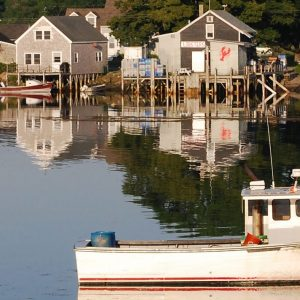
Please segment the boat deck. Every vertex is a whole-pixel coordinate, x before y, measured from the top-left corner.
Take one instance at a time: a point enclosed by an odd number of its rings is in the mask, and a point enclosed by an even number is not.
[[[154,247],[159,248],[190,248],[202,246],[207,247],[222,245],[234,245],[241,244],[241,237],[233,237],[231,238],[215,238],[191,240],[152,240],[148,241],[140,240],[118,240],[116,243],[117,247],[122,248],[139,247],[143,247],[143,248],[147,247],[152,248]]]

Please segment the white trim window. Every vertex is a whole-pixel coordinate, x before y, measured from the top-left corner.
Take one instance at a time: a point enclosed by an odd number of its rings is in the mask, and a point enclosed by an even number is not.
[[[52,54],[53,60],[52,58],[53,63],[61,63],[62,61],[62,52],[53,52]]]
[[[51,38],[51,31],[49,30],[45,30],[44,33],[44,40],[50,40]]]
[[[214,24],[206,24],[206,39],[214,39]]]
[[[51,38],[51,30],[47,29],[48,30],[35,30],[35,40],[50,40]]]
[[[74,63],[78,63],[79,61],[79,53],[78,52],[74,52]]]
[[[24,61],[26,65],[40,65],[41,63],[41,54],[39,53],[25,53],[24,56]]]
[[[86,21],[91,24],[95,29],[97,24],[96,20],[97,22],[97,17],[94,13],[90,12],[85,16]]]
[[[42,40],[43,38],[43,31],[39,30],[36,30],[35,33],[35,40]]]
[[[41,55],[38,53],[34,53],[33,56],[33,64],[36,65],[40,65],[41,63]]]
[[[213,16],[207,16],[206,18],[206,22],[209,23],[213,23],[213,18],[214,20]]]
[[[96,51],[96,62],[98,62],[102,61],[102,51],[98,51],[97,53]]]

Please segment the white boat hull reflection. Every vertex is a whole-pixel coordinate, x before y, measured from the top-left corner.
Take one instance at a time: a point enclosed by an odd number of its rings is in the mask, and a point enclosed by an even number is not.
[[[248,288],[233,287],[211,288],[213,287],[189,288],[179,288],[181,287],[173,288],[153,288],[115,287],[107,289],[107,288],[92,287],[80,288],[78,291],[78,300],[182,300],[186,299],[191,300],[256,300],[298,300],[300,293],[300,287],[290,286],[292,287],[246,287]]]

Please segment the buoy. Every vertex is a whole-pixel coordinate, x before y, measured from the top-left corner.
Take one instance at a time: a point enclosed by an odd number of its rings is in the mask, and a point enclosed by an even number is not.
[[[254,245],[258,245],[262,243],[261,239],[260,239],[254,235],[250,233],[247,233],[246,237],[242,245],[244,246],[254,244]]]

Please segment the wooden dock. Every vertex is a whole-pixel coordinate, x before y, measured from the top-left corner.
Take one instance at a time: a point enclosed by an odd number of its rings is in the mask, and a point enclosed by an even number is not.
[[[201,103],[209,104],[210,103],[225,103],[228,105],[238,107],[250,105],[249,100],[251,95],[261,94],[261,105],[265,106],[272,98],[274,106],[281,101],[287,95],[288,91],[280,82],[280,77],[283,77],[284,71],[280,66],[270,65],[262,66],[246,66],[239,74],[235,74],[231,71],[229,75],[222,75],[218,74],[218,70],[209,70],[204,73],[199,73],[189,72],[174,74],[169,73],[166,66],[162,76],[156,76],[154,70],[153,63],[151,69],[151,73],[147,76],[140,76],[139,67],[133,72],[125,72],[122,68],[121,84],[122,94],[130,93],[138,97],[141,95],[147,95],[152,99],[171,101],[176,101],[180,104],[190,98],[198,98]],[[137,74],[134,76],[124,76],[124,73],[129,74]]]

